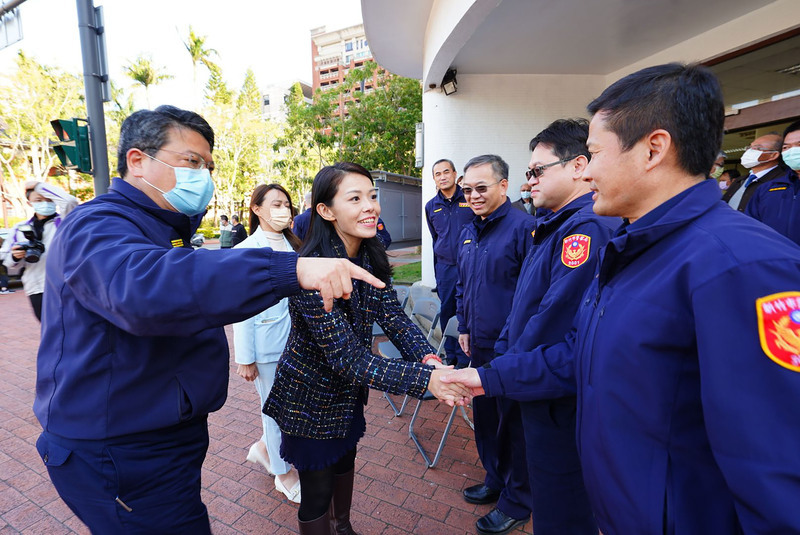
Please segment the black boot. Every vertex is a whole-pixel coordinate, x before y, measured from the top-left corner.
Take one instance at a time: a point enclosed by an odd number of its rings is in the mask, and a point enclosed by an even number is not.
[[[331,521],[330,514],[327,510],[325,513],[316,519],[311,521],[302,521],[298,520],[299,526],[299,531],[300,535],[331,535]]]
[[[348,472],[334,477],[334,489],[330,511],[330,521],[333,535],[359,535],[353,530],[350,520],[354,475],[354,469]]]

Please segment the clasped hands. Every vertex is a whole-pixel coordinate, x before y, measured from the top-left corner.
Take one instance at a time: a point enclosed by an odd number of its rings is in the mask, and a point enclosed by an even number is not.
[[[434,361],[430,361],[434,368],[428,387],[431,393],[438,399],[451,407],[458,405],[463,406],[469,403],[474,396],[485,394],[476,368],[466,368],[458,370],[454,370],[452,365],[448,366]]]

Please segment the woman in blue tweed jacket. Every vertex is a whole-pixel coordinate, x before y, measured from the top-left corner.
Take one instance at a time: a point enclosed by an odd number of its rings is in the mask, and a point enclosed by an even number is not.
[[[375,236],[380,207],[370,172],[356,164],[344,162],[323,168],[315,178],[312,190],[312,216],[310,228],[300,252],[301,256],[347,257],[388,284],[381,290],[355,280],[350,300],[337,300],[331,312],[325,313],[319,292],[304,291],[289,300],[292,327],[286,347],[277,367],[275,382],[263,410],[277,422],[282,432],[281,456],[299,470],[302,494],[298,516],[300,533],[306,535],[329,535],[332,524],[336,534],[354,534],[349,520],[352,495],[356,445],[366,429],[363,409],[370,388],[421,398],[427,389],[442,399],[458,401],[469,393],[465,390],[451,389],[439,380],[447,369],[436,369],[422,362],[434,362],[433,349],[419,330],[402,311],[390,283],[391,269],[384,247]],[[371,330],[376,321],[402,353],[404,360],[388,360],[371,353]]]

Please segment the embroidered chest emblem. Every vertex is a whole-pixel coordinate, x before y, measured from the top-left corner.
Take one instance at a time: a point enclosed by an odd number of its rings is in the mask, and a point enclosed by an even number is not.
[[[583,264],[588,260],[590,252],[590,245],[591,239],[589,236],[581,234],[574,234],[563,239],[561,258],[563,264],[570,268],[575,268]]]
[[[800,372],[800,292],[782,292],[757,299],[756,305],[758,320],[759,337],[762,349],[768,357],[778,364],[793,371]]]
[[[470,205],[466,202],[460,202],[459,205],[460,208],[468,208],[469,206]]]
[[[171,245],[172,243],[173,248],[183,247],[184,245],[184,243],[182,239],[178,238],[178,239],[171,240]]]

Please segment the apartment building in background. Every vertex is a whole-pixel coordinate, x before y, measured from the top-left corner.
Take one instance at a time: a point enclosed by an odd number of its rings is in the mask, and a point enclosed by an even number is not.
[[[312,74],[312,90],[315,94],[318,89],[325,91],[341,87],[350,71],[363,66],[368,61],[374,61],[366,36],[363,23],[345,28],[327,32],[325,25],[311,30]],[[347,103],[359,100],[359,91],[365,94],[372,92],[379,84],[379,78],[388,74],[382,67],[373,76],[371,80],[367,80],[363,83],[346,88],[343,96],[340,100],[337,116],[342,114],[347,115]]]

